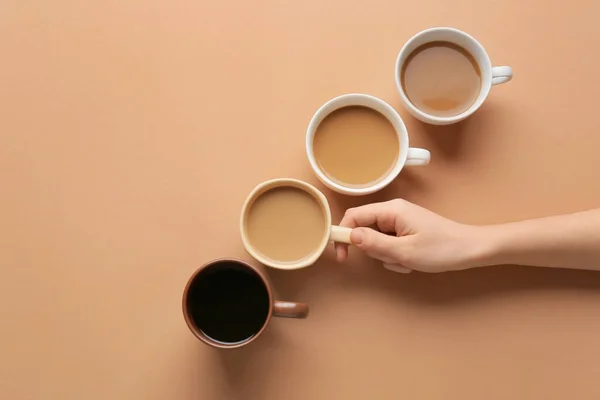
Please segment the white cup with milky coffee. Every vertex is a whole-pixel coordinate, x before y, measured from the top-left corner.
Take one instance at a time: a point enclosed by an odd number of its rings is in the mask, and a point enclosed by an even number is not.
[[[327,199],[317,188],[303,181],[287,178],[281,178],[266,181],[256,186],[251,192],[243,205],[240,222],[240,230],[243,243],[249,254],[263,264],[277,269],[292,270],[309,266],[316,262],[324,251],[330,241],[350,244],[351,229],[332,225],[331,213]]]
[[[419,32],[407,41],[398,54],[395,67],[395,77],[397,88],[405,108],[416,118],[424,122],[436,125],[447,125],[461,121],[473,114],[485,101],[492,86],[508,82],[513,78],[512,68],[505,66],[492,66],[491,60],[483,46],[472,36],[455,28],[443,27],[436,27]]]
[[[391,106],[382,100],[366,94],[345,94],[329,100],[319,108],[312,118],[308,126],[306,136],[306,150],[309,162],[319,180],[329,188],[340,193],[350,195],[366,195],[382,189],[393,181],[405,166],[414,166],[427,165],[430,160],[430,152],[422,148],[410,148],[408,133],[402,118]]]

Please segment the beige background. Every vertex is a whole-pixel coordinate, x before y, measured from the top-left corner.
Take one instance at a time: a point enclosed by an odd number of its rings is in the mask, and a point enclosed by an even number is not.
[[[593,1],[391,1],[288,1],[178,0],[42,1],[4,0],[0,10],[0,399],[33,399],[591,399],[600,397],[600,273],[507,267],[437,275],[391,273],[354,252],[348,265],[336,265],[331,249],[315,266],[298,272],[270,272],[280,299],[310,302],[311,314],[307,321],[275,320],[261,339],[241,350],[223,353],[203,345],[187,330],[180,311],[180,297],[187,278],[200,264],[220,256],[247,258],[238,235],[238,215],[244,198],[255,184],[270,177],[292,176],[316,183],[304,155],[304,131],[313,112],[327,99],[345,92],[367,92],[388,101],[405,118],[413,144],[431,149],[431,166],[406,170],[390,189],[366,198],[346,198],[325,190],[337,221],[346,207],[401,196],[461,222],[485,224],[600,207],[599,111],[600,73],[598,8]],[[436,25],[450,25],[469,31],[485,45],[495,65],[512,65],[516,78],[494,90],[478,114],[457,127],[435,128],[416,123],[401,107],[392,76],[395,58],[404,41],[419,30]]]

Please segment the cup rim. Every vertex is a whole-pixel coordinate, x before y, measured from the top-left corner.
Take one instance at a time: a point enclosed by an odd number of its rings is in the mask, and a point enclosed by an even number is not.
[[[325,250],[331,234],[332,219],[328,201],[324,194],[314,186],[304,181],[292,178],[277,178],[264,181],[255,186],[247,197],[242,208],[240,219],[240,232],[243,244],[247,252],[255,259],[266,266],[282,270],[294,270],[307,267],[315,263]],[[291,262],[278,262],[264,256],[260,253],[251,245],[246,233],[245,226],[245,221],[247,213],[253,203],[260,195],[269,190],[279,187],[294,187],[303,190],[313,196],[321,206],[325,219],[326,229],[318,249],[303,259]]]
[[[488,96],[492,86],[491,81],[485,85],[482,82],[479,99],[472,104],[468,109],[459,114],[453,116],[447,117],[434,116],[423,111],[416,107],[408,98],[402,86],[401,77],[401,70],[403,66],[402,59],[405,56],[410,45],[425,35],[434,32],[442,32],[447,31],[465,37],[480,49],[487,62],[491,72],[491,60],[485,49],[481,43],[471,35],[459,29],[450,27],[433,27],[421,31],[409,38],[402,47],[397,56],[395,66],[395,78],[396,86],[405,107],[414,115],[423,120],[428,120],[438,124],[448,124],[460,121],[468,117],[478,110]],[[480,64],[478,68],[483,68]]]
[[[274,300],[273,293],[269,283],[266,277],[259,269],[245,261],[238,259],[225,257],[211,260],[205,263],[195,270],[188,280],[183,292],[182,299],[182,310],[185,321],[189,329],[194,335],[197,338],[208,345],[218,348],[227,349],[239,348],[252,342],[263,333],[273,316]],[[244,341],[228,344],[224,342],[220,342],[210,338],[201,332],[195,324],[188,310],[187,304],[187,300],[190,288],[192,284],[198,275],[207,268],[225,262],[238,264],[248,268],[258,275],[261,279],[267,291],[269,299],[269,309],[267,317],[259,331],[250,338]]]
[[[403,120],[397,111],[393,107],[383,100],[372,95],[361,93],[348,93],[334,97],[323,104],[319,108],[313,115],[307,128],[306,139],[305,143],[307,156],[312,169],[322,183],[331,189],[340,193],[351,195],[366,195],[379,191],[391,183],[399,174],[402,170],[408,157],[409,140],[407,128]],[[341,108],[349,106],[362,106],[370,108],[380,113],[393,125],[399,141],[398,157],[393,168],[385,177],[372,185],[360,187],[350,187],[342,185],[334,181],[325,175],[319,166],[315,158],[312,143],[317,129],[319,125],[328,115]],[[381,112],[376,106],[380,107],[385,113]],[[335,107],[330,110],[327,110],[331,107]]]

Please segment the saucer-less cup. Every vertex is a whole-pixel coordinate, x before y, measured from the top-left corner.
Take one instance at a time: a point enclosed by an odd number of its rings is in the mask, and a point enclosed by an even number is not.
[[[225,258],[211,261],[197,269],[189,279],[183,293],[182,306],[184,318],[191,332],[201,341],[213,347],[228,349],[237,348],[249,344],[264,332],[273,316],[289,318],[306,318],[310,309],[307,304],[274,300],[273,291],[265,274],[261,271],[264,267],[251,265],[243,261],[229,258]],[[210,308],[205,312],[214,313],[220,305],[211,303],[198,303],[192,293],[203,280],[209,279],[212,272],[222,268],[235,268],[254,275],[258,278],[268,298],[268,310],[256,324],[256,331],[245,340],[233,342],[224,342],[211,337],[203,332],[198,321],[194,320],[194,315],[203,312],[202,308]],[[227,319],[223,317],[223,323],[230,323]],[[235,293],[229,293],[230,296],[235,296]],[[248,321],[239,321],[240,324]]]
[[[324,251],[330,241],[345,243],[350,244],[350,239],[351,229],[332,225],[331,211],[327,200],[323,193],[313,186],[305,182],[299,180],[288,178],[280,178],[263,182],[255,187],[251,192],[243,205],[240,222],[240,229],[242,241],[246,249],[251,256],[263,264],[274,268],[286,270],[291,270],[303,268],[314,264]],[[255,200],[262,194],[267,191],[279,187],[291,187],[300,189],[311,195],[321,206],[325,220],[325,228],[322,233],[321,241],[317,249],[300,260],[289,262],[280,261],[269,258],[258,251],[254,248],[248,238],[246,226],[247,214]]]
[[[395,77],[397,88],[405,108],[416,118],[426,123],[437,125],[446,125],[455,123],[465,119],[475,112],[482,105],[489,93],[492,86],[508,82],[512,79],[513,74],[511,68],[507,66],[501,66],[493,67],[490,58],[482,45],[474,38],[468,34],[455,28],[443,27],[437,27],[422,31],[415,35],[406,42],[398,54],[395,67]],[[479,67],[481,74],[481,86],[479,95],[473,104],[465,111],[454,116],[443,117],[431,115],[421,110],[411,103],[402,86],[401,75],[404,64],[413,51],[422,45],[436,41],[451,42],[465,49],[473,56]]]
[[[318,179],[329,188],[340,193],[354,196],[371,194],[382,189],[388,185],[395,179],[405,166],[412,166],[427,165],[430,160],[430,151],[423,149],[409,147],[409,139],[407,130],[401,117],[391,106],[379,98],[365,94],[346,94],[331,99],[321,106],[313,116],[308,126],[306,136],[306,150],[309,162]],[[330,114],[336,110],[349,106],[364,106],[377,111],[387,118],[393,126],[398,136],[399,146],[397,159],[395,165],[386,176],[371,185],[356,187],[345,186],[329,178],[320,167],[315,157],[313,149],[313,141],[320,123]]]

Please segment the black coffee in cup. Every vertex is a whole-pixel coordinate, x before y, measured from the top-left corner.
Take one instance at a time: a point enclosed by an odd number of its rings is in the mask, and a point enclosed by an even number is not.
[[[234,261],[223,261],[206,267],[194,278],[189,287],[185,306],[193,324],[205,335],[214,341],[226,344],[245,342],[260,332],[269,317],[270,305],[270,299],[268,290],[263,280],[254,270]]]

